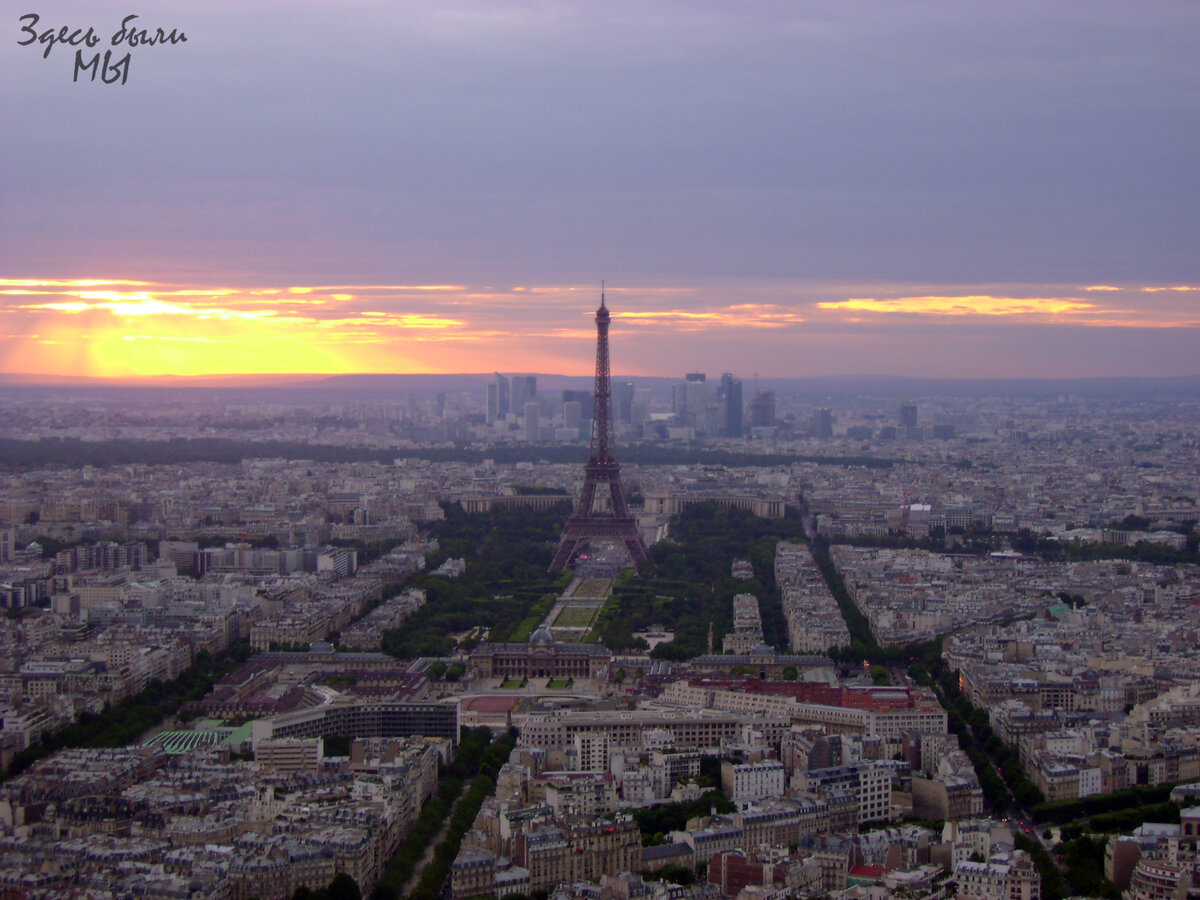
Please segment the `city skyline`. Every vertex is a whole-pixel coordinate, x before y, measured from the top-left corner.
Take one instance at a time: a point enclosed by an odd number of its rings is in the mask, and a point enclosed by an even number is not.
[[[252,10],[164,3],[140,17],[146,27],[181,28],[187,43],[133,48],[126,85],[71,82],[73,47],[15,46],[0,59],[0,110],[18,138],[0,144],[0,374],[103,377],[525,371],[589,375],[594,302],[607,278],[616,373],[663,377],[707,367],[770,378],[840,375],[1001,378],[1195,375],[1200,323],[1195,214],[1200,184],[1189,150],[1196,145],[1200,79],[1192,48],[1200,11],[1184,2],[1133,11],[1120,4],[1022,4],[980,10],[932,0],[867,14],[833,3],[759,4],[738,13],[719,4],[411,3],[332,10],[321,4],[256,4]],[[40,27],[92,27],[107,40],[127,11],[81,1],[40,13]],[[15,45],[22,25],[13,15],[6,26]]]

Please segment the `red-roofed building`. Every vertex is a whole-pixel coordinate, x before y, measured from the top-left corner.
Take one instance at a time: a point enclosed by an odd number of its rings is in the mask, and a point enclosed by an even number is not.
[[[890,869],[883,866],[860,864],[851,868],[848,873],[848,881],[849,885],[860,884],[879,884],[882,878]]]

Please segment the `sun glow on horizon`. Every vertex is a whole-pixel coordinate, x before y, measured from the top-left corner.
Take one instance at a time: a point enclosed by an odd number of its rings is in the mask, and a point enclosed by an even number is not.
[[[0,315],[4,315],[11,336],[0,351],[0,366],[4,371],[105,377],[149,377],[157,375],[271,374],[344,374],[366,370],[391,371],[399,367],[426,367],[430,362],[405,351],[406,345],[448,332],[458,332],[459,340],[473,340],[465,321],[407,301],[407,292],[420,296],[456,289],[454,285],[355,285],[351,294],[345,285],[237,289],[224,286],[209,287],[102,278],[88,279],[0,279]],[[406,309],[361,308],[362,293],[391,305],[399,301]]]
[[[113,377],[488,371],[509,369],[516,358],[526,370],[588,375],[591,369],[597,286],[561,284],[507,286],[442,284],[213,285],[102,278],[71,279],[0,278],[0,373]],[[753,362],[786,363],[796,358],[795,349],[818,340],[851,358],[870,354],[870,335],[889,322],[931,329],[930,336],[963,322],[1121,329],[1200,327],[1188,285],[1117,287],[1100,283],[1063,288],[1026,297],[985,286],[970,290],[841,285],[829,286],[750,281],[721,287],[658,285],[609,288],[619,360],[628,370],[669,375],[675,362],[696,353],[710,354],[715,340]],[[1067,290],[1087,294],[1097,300],[1066,295]],[[1150,308],[1147,293],[1158,297]]]

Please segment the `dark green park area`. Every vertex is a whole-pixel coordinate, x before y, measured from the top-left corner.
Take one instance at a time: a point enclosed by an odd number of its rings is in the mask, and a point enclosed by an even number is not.
[[[650,548],[650,562],[643,574],[624,573],[614,586],[613,598],[599,615],[593,634],[613,651],[642,646],[632,633],[655,623],[675,632],[675,641],[655,648],[656,658],[687,659],[705,652],[710,622],[717,642],[732,628],[732,597],[743,592],[759,597],[765,640],[783,651],[787,645],[787,634],[774,577],[774,554],[777,541],[803,539],[803,527],[800,518],[764,519],[743,511],[722,509],[712,502],[690,506],[672,522],[671,538]],[[552,576],[546,573],[570,509],[567,501],[552,510],[497,508],[485,513],[466,515],[458,505],[445,505],[446,519],[434,525],[431,534],[439,540],[439,551],[428,563],[431,570],[447,557],[466,559],[466,574],[454,580],[422,573],[409,584],[426,589],[427,604],[400,628],[385,633],[384,651],[403,658],[446,655],[454,650],[450,634],[481,626],[489,628],[492,641],[525,640],[572,578],[568,572]],[[737,557],[751,560],[756,577],[744,582],[731,577],[731,562]]]
[[[467,515],[458,504],[444,504],[445,519],[432,525],[431,535],[439,541],[439,550],[428,561],[427,571],[414,577],[407,585],[426,590],[426,604],[400,628],[384,632],[383,651],[401,658],[449,655],[455,648],[451,635],[482,626],[489,629],[492,641],[506,641],[521,630],[527,619],[535,624],[548,613],[556,596],[568,585],[571,573],[547,574],[562,527],[571,509],[567,500],[548,510],[494,507],[490,512]],[[448,558],[463,558],[467,565],[463,575],[453,579],[429,574]]]
[[[797,514],[781,519],[764,519],[742,510],[722,508],[712,502],[691,504],[672,520],[668,539],[649,548],[650,563],[643,575],[624,574],[614,586],[612,600],[601,613],[594,630],[603,644],[616,651],[645,646],[632,634],[657,623],[675,634],[674,641],[656,646],[651,656],[682,661],[707,652],[708,631],[711,624],[716,647],[732,628],[732,598],[745,592],[758,598],[765,642],[782,651],[787,649],[787,629],[774,576],[774,555],[778,541],[803,541],[803,522]],[[737,557],[751,561],[755,576],[749,580],[733,579],[730,566]]]

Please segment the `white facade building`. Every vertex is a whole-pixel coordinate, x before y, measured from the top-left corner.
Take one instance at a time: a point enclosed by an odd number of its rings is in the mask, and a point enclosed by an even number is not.
[[[736,803],[740,802],[782,797],[784,792],[785,770],[781,762],[774,760],[755,763],[734,763],[727,761],[722,763],[722,787],[729,799]]]

